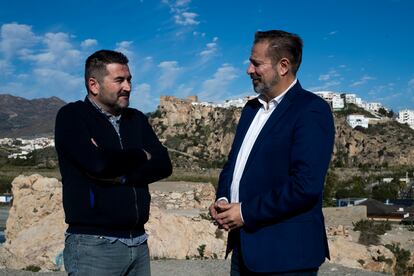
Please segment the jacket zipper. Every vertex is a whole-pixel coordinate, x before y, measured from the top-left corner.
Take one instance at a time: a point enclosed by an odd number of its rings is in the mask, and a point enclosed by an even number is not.
[[[135,204],[136,216],[136,221],[134,225],[134,229],[138,224],[139,220],[139,216],[138,199],[137,192],[135,187],[133,186],[132,185],[132,189],[134,193]],[[122,141],[122,138],[120,134],[120,124],[119,127],[119,131],[116,131],[118,136],[121,148],[122,149],[124,149]],[[131,229],[130,233],[130,237],[131,239],[133,238],[132,231]]]

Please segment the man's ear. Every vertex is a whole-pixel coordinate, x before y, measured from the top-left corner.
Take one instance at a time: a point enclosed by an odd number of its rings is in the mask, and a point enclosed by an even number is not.
[[[283,58],[279,61],[278,65],[278,69],[279,73],[281,76],[285,76],[291,69],[291,65],[289,59],[285,58]]]
[[[97,79],[92,77],[88,79],[88,86],[90,93],[94,96],[95,96],[99,93],[100,87],[100,85]]]

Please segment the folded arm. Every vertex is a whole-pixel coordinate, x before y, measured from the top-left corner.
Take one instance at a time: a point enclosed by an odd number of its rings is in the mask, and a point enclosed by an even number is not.
[[[81,169],[85,173],[95,178],[101,179],[106,179],[119,177],[130,171],[134,168],[147,162],[147,156],[142,149],[130,149],[126,150],[118,149],[106,149],[98,145],[86,124],[85,120],[81,118],[79,114],[69,107],[65,106],[57,114],[55,130],[55,146],[60,158],[68,159]]]

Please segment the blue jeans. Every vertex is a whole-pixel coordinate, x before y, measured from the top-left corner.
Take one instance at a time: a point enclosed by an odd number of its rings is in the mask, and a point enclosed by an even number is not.
[[[239,249],[237,247],[233,249],[233,251],[231,259],[231,267],[230,276],[254,276],[252,275],[259,276],[317,276],[318,272],[318,268],[306,270],[302,270],[285,272],[279,272],[259,273],[253,272],[248,269],[245,265]]]
[[[77,276],[80,275],[90,276],[111,275],[129,275],[150,276],[150,259],[148,246],[146,242],[137,246],[128,246],[118,240],[112,242],[107,239],[98,236],[78,234],[71,234],[66,237],[64,252],[63,251],[65,269],[69,275]]]

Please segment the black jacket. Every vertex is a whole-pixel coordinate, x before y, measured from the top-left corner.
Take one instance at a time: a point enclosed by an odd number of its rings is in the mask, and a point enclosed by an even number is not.
[[[120,138],[107,118],[87,100],[68,104],[61,108],[57,114],[55,130],[55,145],[58,155],[63,187],[63,203],[65,214],[65,221],[69,225],[68,232],[123,237],[137,236],[144,233],[144,225],[148,220],[149,215],[150,195],[148,189],[148,184],[169,176],[172,172],[172,167],[166,148],[160,143],[148,122],[146,116],[137,110],[128,108],[123,111],[120,123]],[[151,154],[152,158],[148,162],[143,149]],[[95,141],[97,146],[92,143],[91,138]],[[121,176],[124,181],[119,181]]]

